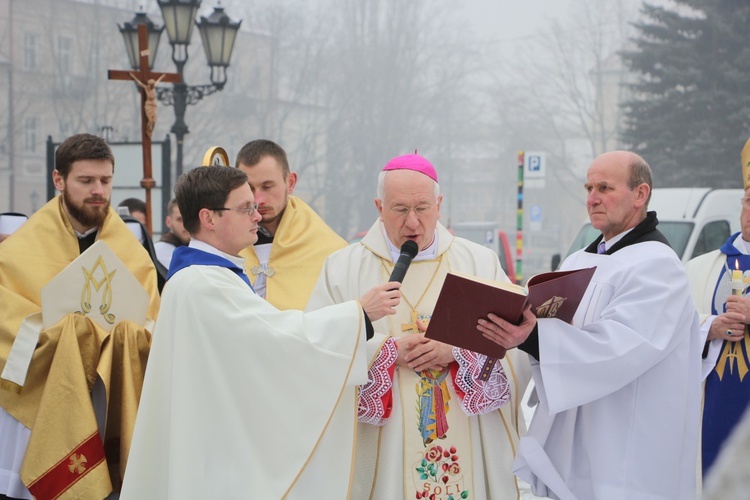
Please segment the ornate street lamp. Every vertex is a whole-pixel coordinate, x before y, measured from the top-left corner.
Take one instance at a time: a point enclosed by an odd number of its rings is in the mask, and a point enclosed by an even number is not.
[[[157,0],[164,20],[164,27],[158,28],[143,14],[142,18],[137,17],[130,23],[125,23],[126,28],[138,19],[149,28],[149,53],[155,55],[159,37],[157,33],[152,47],[152,40],[156,31],[161,32],[165,27],[172,50],[172,59],[182,79],[180,83],[172,83],[172,87],[156,86],[156,98],[166,105],[173,105],[175,109],[175,121],[171,129],[176,138],[176,177],[183,172],[183,149],[184,137],[189,131],[184,119],[187,106],[196,103],[207,96],[223,89],[227,79],[226,72],[241,21],[232,22],[221,6],[216,6],[210,16],[201,18],[200,22],[195,21],[196,14],[201,4],[201,0]],[[207,61],[210,68],[210,84],[200,85],[186,85],[184,75],[184,68],[189,56],[188,52],[194,25],[198,26],[201,36]],[[137,67],[138,58],[133,59],[130,55],[132,50],[137,57],[137,50],[131,48],[133,42],[137,48],[137,33],[134,39],[126,39],[124,28],[120,27],[133,67]]]
[[[138,25],[143,24],[147,25],[148,33],[149,61],[149,69],[153,69],[154,60],[156,59],[156,53],[161,34],[164,28],[156,26],[146,13],[141,11],[136,13],[133,19],[129,22],[125,22],[121,27],[118,23],[119,30],[123,38],[128,56],[131,68],[135,70],[139,69],[138,38]]]
[[[193,25],[196,13],[201,4],[201,0],[158,0],[158,4],[161,10],[170,43],[173,49],[172,58],[176,65],[184,65],[188,57],[187,48],[190,43],[193,30]]]
[[[217,6],[209,17],[201,17],[201,21],[197,25],[200,33],[208,63],[211,69],[211,82],[216,84],[221,89],[226,82],[226,69],[229,65],[234,44],[241,21],[233,23],[221,7]]]

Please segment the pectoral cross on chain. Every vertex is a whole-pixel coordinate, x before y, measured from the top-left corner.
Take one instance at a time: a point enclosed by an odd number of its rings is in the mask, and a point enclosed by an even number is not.
[[[412,309],[410,314],[411,316],[411,323],[407,323],[401,324],[401,332],[408,332],[412,333],[417,334],[421,333],[417,324],[419,317],[418,312],[414,309]]]

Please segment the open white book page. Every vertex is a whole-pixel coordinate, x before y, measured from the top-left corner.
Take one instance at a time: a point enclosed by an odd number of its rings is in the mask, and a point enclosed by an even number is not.
[[[505,290],[522,295],[528,295],[528,291],[525,287],[512,283],[481,278],[468,274],[455,271],[451,271],[450,273],[463,278]]]

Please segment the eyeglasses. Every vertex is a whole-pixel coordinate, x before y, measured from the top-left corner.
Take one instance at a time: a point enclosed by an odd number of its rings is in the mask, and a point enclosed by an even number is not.
[[[421,205],[414,208],[410,208],[405,206],[396,206],[389,209],[396,215],[400,217],[407,217],[410,211],[414,211],[417,216],[423,216],[428,214],[432,210],[433,206],[431,205]]]
[[[744,208],[750,209],[750,198],[744,197],[739,200],[742,202]]]
[[[252,203],[249,207],[229,208],[225,207],[217,208],[209,208],[209,210],[216,211],[232,211],[243,212],[250,217],[258,208],[258,203]]]

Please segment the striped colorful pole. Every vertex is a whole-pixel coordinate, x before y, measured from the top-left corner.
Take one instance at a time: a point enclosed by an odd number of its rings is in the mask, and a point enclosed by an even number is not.
[[[523,188],[524,166],[524,151],[519,151],[518,156],[518,184],[517,207],[517,222],[516,245],[516,284],[522,284],[522,268],[523,246]]]

